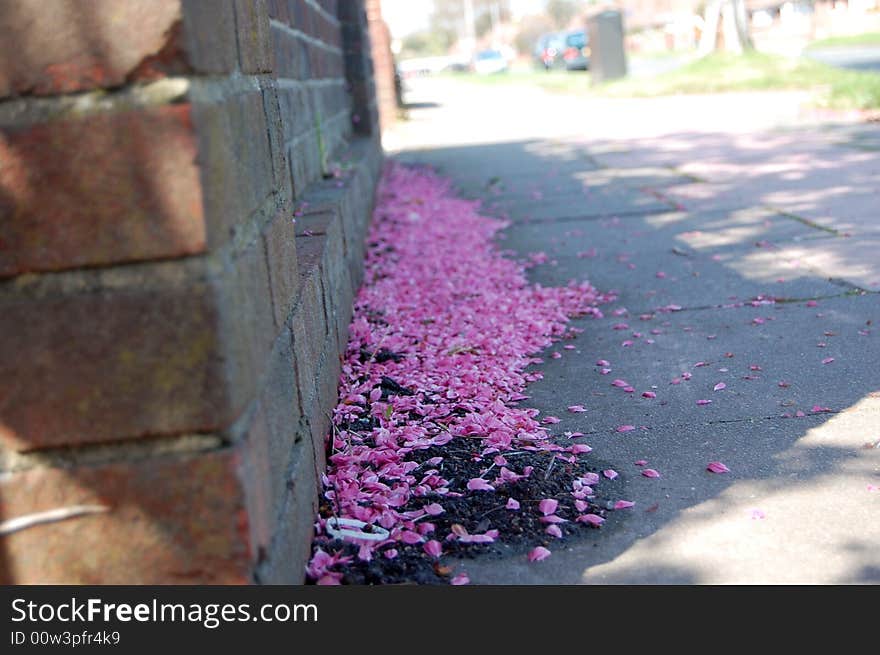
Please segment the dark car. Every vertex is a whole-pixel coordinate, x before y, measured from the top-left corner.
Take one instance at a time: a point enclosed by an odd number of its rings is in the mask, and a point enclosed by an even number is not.
[[[588,37],[584,30],[569,31],[563,35],[563,44],[560,59],[566,70],[589,70],[589,65],[590,49],[588,43]]]
[[[533,53],[537,65],[547,70],[557,67],[564,47],[564,35],[559,33],[550,33],[541,36],[536,43]]]

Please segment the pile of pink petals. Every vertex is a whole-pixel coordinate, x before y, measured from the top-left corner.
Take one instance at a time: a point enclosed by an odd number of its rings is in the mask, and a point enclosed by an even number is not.
[[[454,539],[455,535],[436,535],[430,517],[443,512],[442,498],[469,492],[452,488],[442,474],[442,455],[420,463],[411,457],[416,451],[462,438],[479,438],[488,469],[497,455],[514,449],[555,450],[572,457],[571,450],[555,443],[536,417],[537,410],[517,407],[527,383],[541,374],[524,372],[541,348],[569,335],[565,326],[570,316],[602,316],[596,305],[607,300],[586,282],[553,289],[527,283],[523,265],[504,257],[492,240],[505,222],[478,214],[478,203],[454,197],[447,182],[426,169],[393,165],[388,166],[382,179],[368,243],[365,280],[357,296],[341,378],[327,467],[323,480],[325,498],[337,517],[355,519],[390,531],[385,541],[361,541],[358,558],[368,560],[381,548],[383,557],[395,557],[396,550],[388,546]],[[326,533],[326,520],[319,518],[316,525],[318,546],[308,568],[309,576],[321,583],[339,583],[345,559],[321,549]],[[485,475],[486,485],[495,486],[531,472],[496,466]],[[350,427],[372,417],[376,426],[366,430]],[[409,504],[421,496],[425,502]]]

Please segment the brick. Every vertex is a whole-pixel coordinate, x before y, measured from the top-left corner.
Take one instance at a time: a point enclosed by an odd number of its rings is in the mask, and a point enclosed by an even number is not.
[[[308,89],[305,85],[292,86],[284,85],[277,89],[280,117],[282,121],[284,139],[286,143],[291,142],[294,138],[309,130],[314,128],[314,119]]]
[[[277,83],[274,78],[269,79],[263,78],[260,83],[266,120],[270,151],[272,156],[273,190],[278,199],[279,206],[285,210],[290,210],[290,204],[293,197],[292,182],[289,175],[285,154],[285,147],[286,139],[279,98]]]
[[[54,0],[50,12],[42,0],[8,0],[0,17],[0,98],[12,95],[51,95],[118,86],[134,81],[150,80],[170,75],[231,72],[236,69],[234,19],[228,0],[207,3],[196,0],[92,0],[85,4],[76,0]]]
[[[315,467],[311,441],[305,440],[298,443],[292,454],[289,480],[286,492],[282,497],[283,507],[281,515],[275,527],[269,556],[256,570],[255,577],[261,584],[302,584],[305,579],[305,568],[310,557],[314,523],[318,508],[318,471]]]
[[[212,274],[212,281],[215,288],[219,330],[223,341],[223,354],[229,399],[226,415],[230,419],[238,415],[254,396],[264,374],[267,358],[274,344],[277,333],[273,308],[266,251],[261,240],[257,239],[244,250],[225,260],[221,271]]]
[[[270,27],[271,49],[273,54],[274,72],[278,78],[297,79],[301,80],[309,77],[309,67],[307,43],[302,39],[273,23]]]
[[[263,246],[258,242],[244,252],[221,263],[204,260],[158,264],[6,283],[0,290],[0,356],[5,373],[0,378],[0,444],[21,451],[58,446],[136,439],[144,435],[216,430],[232,422],[254,396],[276,333]]]
[[[320,261],[323,252],[317,240],[325,237],[314,237],[307,240],[297,239],[296,242],[300,276],[299,285],[299,297],[290,318],[293,337],[294,356],[296,364],[299,396],[305,405],[314,397],[318,361],[322,351],[323,343],[329,331],[328,319],[323,301],[324,295],[321,278]],[[315,247],[319,248],[317,253],[311,252]]]
[[[101,112],[39,124],[3,127],[0,136],[0,270],[0,277],[25,272],[110,264],[118,262],[173,257],[202,252],[206,247],[206,230],[190,104]]]
[[[217,310],[208,281],[178,282],[176,272],[166,271],[170,264],[161,264],[164,281],[146,273],[122,289],[107,288],[97,282],[66,290],[60,283],[30,293],[8,287],[0,297],[0,355],[5,375],[0,376],[0,444],[18,450],[139,437],[144,434],[163,434],[183,429],[200,430],[212,428],[222,416],[228,414],[219,338],[215,327]]]
[[[198,135],[198,163],[200,168],[205,210],[208,221],[208,245],[212,249],[228,240],[266,200],[273,192],[272,155],[261,91],[256,85],[225,94],[221,89],[222,97],[209,99],[200,97],[193,107],[193,117]]]
[[[72,505],[104,505],[110,508],[107,512],[36,526],[5,536],[0,581],[4,584],[237,584],[250,582],[250,553],[247,518],[237,453],[227,450],[181,456],[160,457],[134,462],[121,462],[75,468],[40,468],[0,476],[0,487],[5,519]]]
[[[159,68],[184,70],[180,33],[182,17],[178,0],[136,1],[121,3],[110,0],[95,0],[86,6],[74,0],[56,0],[50,11],[41,0],[11,0],[5,3],[0,20],[0,97],[23,94],[47,95],[122,84],[128,78],[139,73],[148,77],[157,74]]]
[[[184,45],[191,68],[197,73],[220,74],[236,71],[238,62],[236,43],[236,30],[235,13],[232,0],[183,0],[184,33]]]
[[[272,72],[272,60],[269,33],[269,19],[268,8],[265,0],[234,0],[238,40],[239,62],[242,72],[249,73],[267,73]]]
[[[272,223],[266,229],[262,236],[265,242],[271,287],[276,329],[281,329],[297,299],[299,280],[295,234],[296,227],[289,211],[278,212]]]

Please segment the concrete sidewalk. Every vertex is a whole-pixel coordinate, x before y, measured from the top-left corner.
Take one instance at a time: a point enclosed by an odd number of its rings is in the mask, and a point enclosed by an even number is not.
[[[523,257],[544,252],[547,261],[529,270],[533,281],[550,285],[587,277],[600,290],[616,290],[620,299],[606,309],[606,319],[574,321],[585,332],[557,359],[545,358],[542,380],[530,386],[530,405],[563,419],[556,429],[584,432],[598,466],[618,470],[620,477],[602,484],[636,507],[612,513],[601,529],[581,540],[555,543],[548,561],[530,564],[522,553],[460,564],[476,583],[880,583],[880,305],[880,127],[845,123],[816,126],[796,95],[622,101],[617,106],[517,89],[482,89],[428,81],[417,89],[422,107],[390,137],[400,160],[430,164],[453,178],[462,195],[483,200],[486,212],[511,219],[501,244]],[[716,475],[705,470],[708,461],[722,460],[732,472]],[[637,459],[662,473],[659,479],[641,477]],[[621,378],[636,388],[631,395],[610,384]],[[609,360],[612,372],[602,376],[597,359]],[[587,406],[585,414],[566,414],[566,406]],[[632,432],[617,432],[620,425],[637,426]]]

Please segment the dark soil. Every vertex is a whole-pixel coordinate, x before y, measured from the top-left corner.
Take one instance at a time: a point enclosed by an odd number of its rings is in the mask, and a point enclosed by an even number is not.
[[[409,459],[420,463],[437,456],[445,457],[437,467],[442,476],[450,481],[449,490],[463,494],[460,498],[437,494],[412,499],[401,511],[415,510],[434,502],[441,502],[446,512],[423,519],[435,525],[435,531],[427,536],[442,542],[444,554],[439,560],[426,554],[421,543],[410,545],[399,542],[375,550],[372,561],[365,562],[358,559],[358,547],[346,541],[317,538],[315,545],[329,552],[342,552],[353,557],[353,561],[338,570],[343,572],[343,584],[447,584],[452,570],[442,563],[449,558],[497,557],[510,552],[509,546],[524,553],[541,544],[552,550],[558,539],[544,532],[548,524],[542,523],[538,503],[544,498],[555,498],[559,503],[556,514],[569,521],[558,525],[566,539],[587,535],[595,528],[573,520],[580,514],[591,512],[605,517],[607,499],[601,497],[601,486],[594,488],[598,496],[589,499],[590,508],[582,512],[576,511],[571,493],[573,480],[589,472],[598,472],[580,455],[574,464],[564,461],[551,452],[513,451],[502,454],[518,472],[528,465],[535,468],[528,478],[497,486],[495,491],[469,491],[466,486],[469,480],[480,475],[492,458],[479,459],[481,439],[457,438],[443,446],[433,447],[412,453]],[[480,534],[490,529],[499,530],[499,537],[492,544],[467,544],[445,539],[455,523],[462,526],[471,534]],[[323,503],[319,510],[321,517],[330,518],[334,514],[329,503]],[[519,500],[521,507],[517,512],[504,508],[510,497]],[[393,547],[399,552],[396,558],[388,559],[382,553]]]

